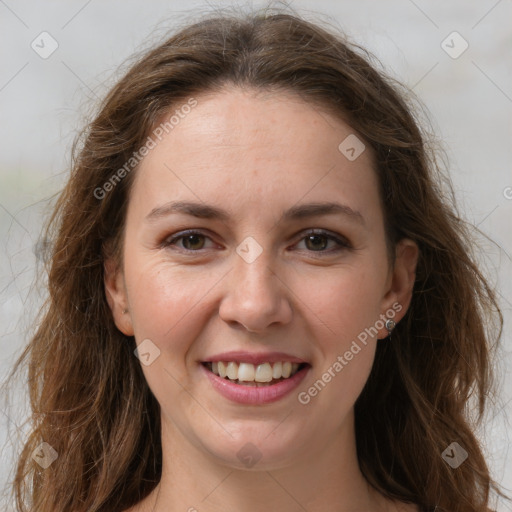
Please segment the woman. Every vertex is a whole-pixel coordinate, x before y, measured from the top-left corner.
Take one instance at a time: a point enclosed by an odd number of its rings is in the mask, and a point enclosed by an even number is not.
[[[15,486],[18,510],[135,512],[244,510],[488,512],[491,489],[499,490],[491,477],[466,411],[473,390],[480,419],[491,384],[490,348],[500,333],[502,318],[493,293],[471,258],[469,231],[450,206],[433,157],[427,153],[423,137],[397,86],[375,69],[359,49],[328,30],[287,13],[212,17],[185,28],[141,58],[108,94],[76,154],[71,177],[59,199],[46,233],[52,244],[48,283],[50,296],[36,334],[18,364],[29,360],[31,398],[36,420],[17,467]],[[494,311],[498,329],[494,331],[486,316]]]

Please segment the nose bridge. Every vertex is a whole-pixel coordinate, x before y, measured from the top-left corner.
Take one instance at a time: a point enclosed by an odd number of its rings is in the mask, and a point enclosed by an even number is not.
[[[247,259],[240,255],[235,258],[235,280],[244,285],[239,288],[243,291],[249,296],[255,292],[264,293],[269,293],[271,288],[274,284],[275,277],[274,273],[271,269],[272,261],[270,250],[267,249],[260,254]],[[243,249],[239,248],[240,252]]]
[[[273,269],[272,251],[256,244],[254,240],[246,240],[240,244],[234,257],[234,268],[230,278],[228,288],[220,309],[220,315],[226,321],[237,322],[243,325],[249,330],[255,331],[264,329],[269,325],[276,322],[285,323],[291,319],[291,309],[287,299],[285,289]]]

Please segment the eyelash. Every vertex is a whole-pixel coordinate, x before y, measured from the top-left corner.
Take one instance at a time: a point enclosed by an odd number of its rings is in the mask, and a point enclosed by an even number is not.
[[[339,246],[336,249],[316,251],[306,249],[306,251],[313,254],[317,253],[321,255],[324,254],[330,254],[353,248],[346,238],[336,236],[327,231],[319,229],[310,229],[301,233],[302,237],[299,241],[300,242],[304,240],[309,236],[321,236],[333,241]],[[164,248],[175,245],[178,240],[186,238],[187,236],[196,235],[203,236],[210,239],[207,235],[197,230],[187,230],[163,241],[161,245]],[[177,250],[186,253],[199,253],[205,249],[192,250],[184,248],[178,248]]]

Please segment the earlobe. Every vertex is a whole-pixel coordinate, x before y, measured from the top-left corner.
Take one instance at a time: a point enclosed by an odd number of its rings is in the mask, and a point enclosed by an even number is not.
[[[391,274],[389,287],[383,299],[383,314],[386,315],[386,312],[392,311],[394,316],[388,315],[396,324],[404,317],[409,307],[411,301],[416,275],[416,270],[419,254],[419,249],[416,243],[412,240],[404,238],[397,243],[395,263]],[[387,337],[388,333],[383,331],[381,338]]]
[[[133,327],[129,313],[127,297],[123,274],[116,263],[113,258],[107,258],[104,262],[104,285],[106,297],[115,323],[118,329],[125,335],[130,336],[134,335]]]

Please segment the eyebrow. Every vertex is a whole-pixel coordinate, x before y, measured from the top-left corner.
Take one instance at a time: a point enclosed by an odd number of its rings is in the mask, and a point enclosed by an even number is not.
[[[229,221],[230,217],[229,213],[225,210],[221,208],[203,203],[199,203],[188,201],[173,201],[155,208],[146,216],[146,220],[150,222],[172,214],[184,214],[204,219],[217,219],[225,222]],[[343,215],[365,226],[365,220],[361,213],[346,205],[335,202],[315,202],[293,206],[284,213],[282,217],[285,220],[298,220],[306,218],[324,215]]]

